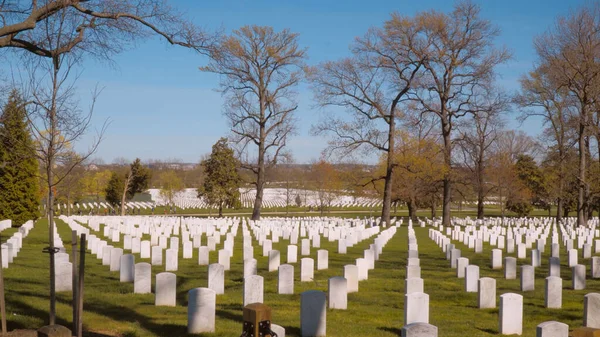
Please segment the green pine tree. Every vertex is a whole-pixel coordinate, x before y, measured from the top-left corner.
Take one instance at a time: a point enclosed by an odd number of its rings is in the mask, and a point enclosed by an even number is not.
[[[223,207],[239,207],[240,201],[240,194],[239,189],[241,180],[237,170],[239,166],[238,160],[235,158],[233,150],[227,146],[227,138],[221,138],[218,142],[213,145],[210,157],[201,163],[204,169],[205,177],[203,185],[198,190],[198,197],[204,197],[209,204],[218,206],[219,212],[219,216],[222,216]]]
[[[39,215],[40,193],[38,163],[36,158],[34,144],[28,127],[26,111],[23,100],[15,89],[11,94],[0,118],[0,219],[12,219],[14,226],[20,226],[29,220],[37,219]]]

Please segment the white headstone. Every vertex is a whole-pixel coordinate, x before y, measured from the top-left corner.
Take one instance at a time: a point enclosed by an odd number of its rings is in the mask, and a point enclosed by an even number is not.
[[[328,283],[328,303],[329,309],[338,309],[347,310],[347,280],[343,277],[335,277],[329,278]]]
[[[211,333],[215,331],[216,296],[216,294],[214,290],[206,288],[196,288],[188,291],[188,321],[187,332],[190,334]]]
[[[224,294],[224,266],[220,264],[216,263],[208,265],[208,288],[214,290],[216,294]]]
[[[319,337],[326,336],[326,297],[324,292],[312,290],[301,293],[301,310],[300,315],[301,337]]]
[[[243,305],[245,306],[249,304],[256,303],[263,303],[264,290],[264,277],[257,275],[252,275],[244,278],[243,297]]]
[[[144,294],[151,293],[151,265],[148,263],[136,263],[135,266],[134,291],[134,293],[139,294]]]
[[[156,275],[156,283],[155,306],[176,306],[176,275],[172,273],[167,272],[163,272]]]
[[[505,293],[500,296],[499,325],[499,332],[503,335],[508,335],[515,334],[520,335],[522,334],[523,316],[523,296],[513,293]]]

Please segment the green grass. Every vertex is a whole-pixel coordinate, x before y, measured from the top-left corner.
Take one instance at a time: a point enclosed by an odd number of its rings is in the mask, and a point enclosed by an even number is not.
[[[133,284],[119,282],[118,273],[112,272],[90,253],[86,254],[86,267],[84,313],[84,335],[97,337],[108,336],[186,336],[187,312],[187,291],[194,287],[207,287],[207,266],[197,266],[197,249],[192,259],[180,259],[177,275],[177,307],[154,307],[154,295],[133,295]],[[405,224],[389,242],[375,268],[369,274],[369,280],[360,282],[359,292],[348,295],[348,310],[327,310],[327,336],[398,336],[403,325],[403,298],[407,245],[407,229]],[[430,323],[439,327],[439,336],[490,336],[498,334],[498,309],[481,310],[476,307],[477,293],[464,293],[464,279],[458,279],[441,249],[428,238],[428,228],[415,228],[418,240],[425,291],[430,297]],[[48,233],[46,222],[40,221],[25,240],[19,256],[5,273],[8,329],[37,328],[46,324],[48,317],[48,256],[41,251],[46,245]],[[329,270],[315,271],[315,282],[300,282],[299,262],[295,264],[295,295],[277,295],[277,272],[267,272],[268,261],[257,242],[253,242],[260,275],[264,277],[264,302],[272,308],[273,322],[285,327],[287,336],[300,336],[300,293],[307,290],[327,290],[328,277],[343,275],[343,266],[354,262],[372,242],[371,238],[349,249],[346,255],[337,254],[337,243],[330,243],[323,237],[321,247],[329,250]],[[569,324],[571,328],[581,326],[583,313],[583,295],[600,289],[600,281],[587,279],[587,290],[576,291],[570,290],[570,270],[565,264],[567,258],[562,258],[563,296],[563,309],[544,309],[544,278],[547,274],[549,246],[542,259],[542,268],[536,268],[536,291],[524,293],[524,336],[535,336],[535,326],[543,321],[556,320]],[[235,251],[231,261],[231,271],[226,272],[225,295],[217,295],[216,332],[205,336],[240,336],[242,323],[242,305],[243,271],[242,232],[240,227],[235,240]],[[520,293],[519,280],[504,280],[502,271],[490,269],[491,247],[484,245],[484,253],[476,254],[465,246],[454,242],[471,264],[480,265],[480,277],[494,277],[497,281],[497,295],[508,292]],[[57,323],[69,326],[71,321],[70,293],[59,293],[57,304]],[[70,231],[66,225],[58,220],[58,229],[66,247],[70,250]],[[282,264],[287,260],[287,241],[272,244],[274,249],[280,250]],[[164,267],[153,267],[153,284],[156,273],[162,272]],[[217,252],[211,252],[210,263],[217,261]],[[150,262],[136,254],[136,262]],[[586,264],[589,274],[589,261],[580,258],[580,263]],[[316,258],[317,249],[311,248],[311,257]],[[518,265],[531,263],[528,259],[518,261]],[[561,257],[566,255],[562,246]]]

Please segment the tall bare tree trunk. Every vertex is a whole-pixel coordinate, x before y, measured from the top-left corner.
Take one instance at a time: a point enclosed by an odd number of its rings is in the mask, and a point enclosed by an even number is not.
[[[585,114],[587,113],[586,109],[583,106],[580,118],[582,119],[579,124],[578,147],[579,145],[579,166],[577,212],[577,222],[578,226],[586,226],[587,202],[585,193],[586,187],[586,144],[585,140],[586,124],[587,118]]]
[[[49,321],[49,325],[55,325],[55,311],[56,313],[55,304],[56,300],[55,285],[55,271],[54,248],[54,230],[55,226],[53,216],[54,218],[54,209],[53,205],[54,201],[54,195],[52,190],[53,186],[53,174],[52,169],[50,163],[45,171],[47,171],[48,185],[48,192],[47,205],[48,215],[49,237],[49,246],[48,253],[49,251],[50,281],[50,304]]]
[[[260,130],[260,137],[261,141],[258,147],[258,164],[257,171],[256,192],[256,196],[253,209],[252,216],[252,220],[259,220],[260,218],[263,198],[264,187],[265,181],[265,162],[264,155],[265,157],[264,141],[266,136],[264,126],[261,125]]]
[[[408,202],[407,203],[409,213],[409,217],[413,222],[417,221],[417,207],[414,198],[410,198]]]
[[[381,222],[382,225],[386,226],[390,224],[391,201],[392,191],[392,182],[393,172],[395,164],[394,162],[395,146],[395,119],[393,109],[390,115],[389,119],[388,140],[388,149],[386,167],[386,172],[384,190],[382,211]]]
[[[447,171],[444,176],[443,181],[443,197],[442,224],[445,226],[450,226],[451,208],[451,152],[452,148],[450,130],[450,124],[447,122],[446,117],[442,118],[442,122],[444,146],[444,162],[446,166]]]
[[[559,223],[562,221],[563,207],[564,201],[563,194],[564,196],[565,175],[565,171],[564,156],[561,150],[559,153],[560,158],[559,171],[559,187],[558,185],[559,191],[557,201],[556,222]]]

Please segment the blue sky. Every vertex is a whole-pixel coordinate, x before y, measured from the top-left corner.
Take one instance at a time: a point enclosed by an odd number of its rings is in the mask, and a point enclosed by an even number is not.
[[[104,88],[96,104],[94,123],[100,125],[108,118],[112,122],[95,156],[109,163],[115,158],[169,159],[176,158],[186,162],[198,162],[202,155],[209,153],[212,145],[219,138],[228,134],[227,122],[221,114],[222,97],[214,89],[218,87],[218,76],[199,72],[198,67],[206,64],[209,60],[186,49],[170,46],[157,38],[136,44],[114,58],[116,67],[98,63],[92,60],[86,61],[79,83],[82,106],[88,106],[90,89],[97,85]],[[288,28],[300,34],[299,44],[308,48],[308,65],[348,56],[348,47],[355,37],[363,35],[369,27],[382,25],[394,11],[407,15],[430,9],[451,11],[453,1],[439,0],[354,1],[300,0],[230,0],[216,1],[194,0],[171,0],[172,5],[187,14],[192,21],[209,30],[220,28],[229,31],[250,24],[273,26],[277,30]],[[510,62],[498,68],[499,83],[510,91],[518,90],[518,77],[530,70],[535,61],[532,40],[551,26],[557,15],[564,15],[585,1],[533,0],[479,0],[483,15],[502,30],[497,43],[508,47],[515,55]],[[321,112],[313,108],[312,95],[305,84],[299,87],[299,107],[296,115],[299,120],[299,134],[291,139],[289,147],[297,162],[307,162],[318,157],[325,144],[325,139],[309,135],[310,126],[318,120]],[[540,129],[538,121],[531,121],[520,127],[534,136]],[[91,136],[82,140],[76,147],[82,149],[88,146]]]

